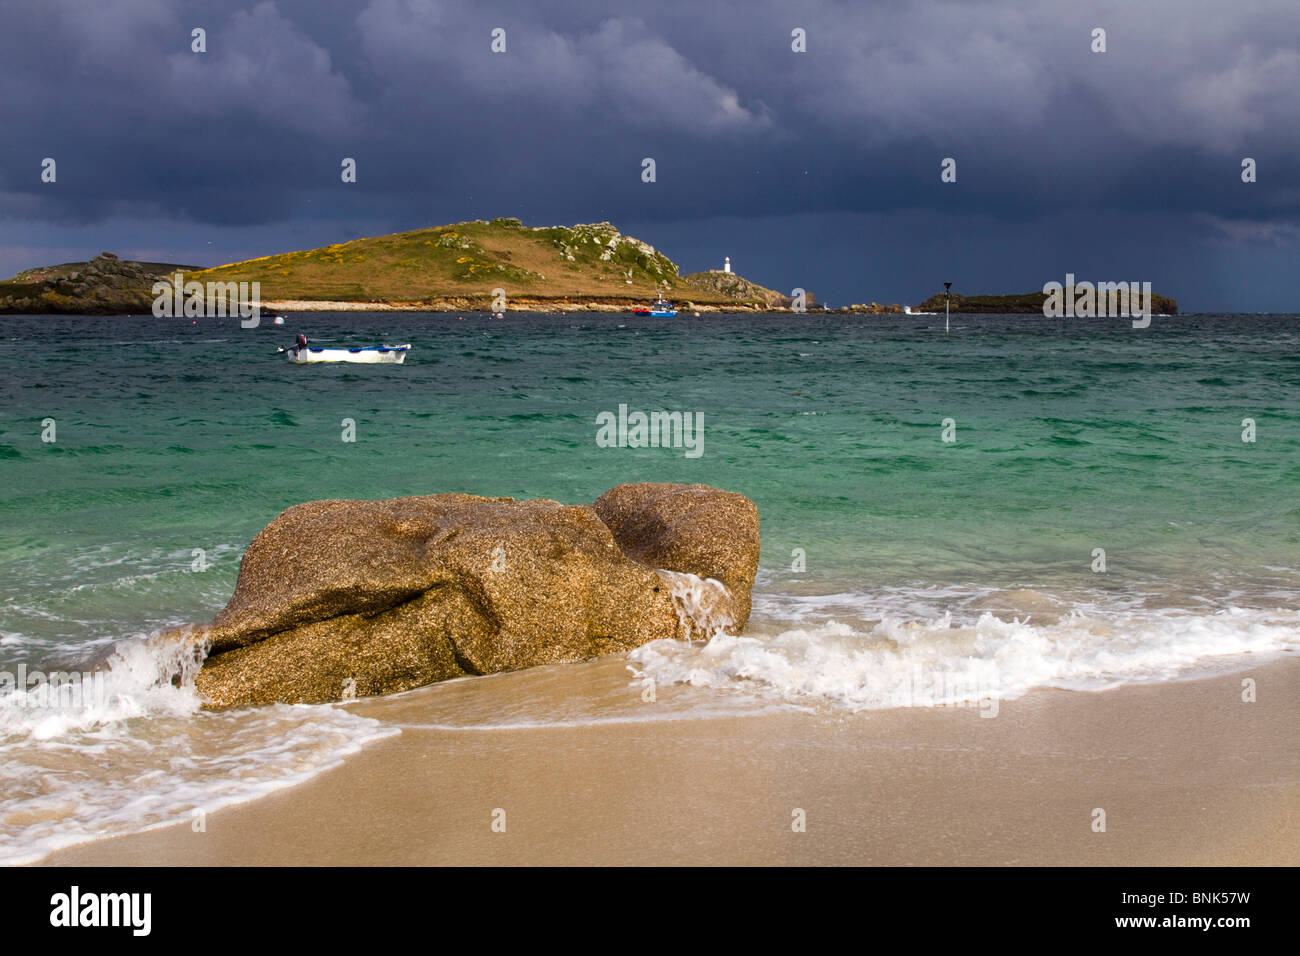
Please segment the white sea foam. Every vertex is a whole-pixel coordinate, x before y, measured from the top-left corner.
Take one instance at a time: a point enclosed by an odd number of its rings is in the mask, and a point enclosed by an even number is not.
[[[1263,656],[1300,649],[1300,612],[1288,609],[1230,607],[1210,612],[1142,609],[1132,601],[1064,605],[1045,595],[1012,591],[1002,604],[1036,604],[1043,612],[1041,622],[1032,614],[1012,616],[979,609],[980,604],[998,604],[996,593],[965,601],[960,614],[933,612],[935,594],[893,594],[891,603],[923,612],[920,616],[884,615],[872,620],[870,599],[849,594],[802,598],[787,596],[761,601],[744,637],[719,634],[703,645],[658,640],[629,654],[637,679],[738,692],[759,698],[835,705],[855,711],[905,706],[931,706],[1013,699],[1042,686],[1096,691],[1122,684],[1190,678],[1218,669],[1246,667]]]
[[[692,573],[659,569],[657,573],[668,585],[678,612],[678,616],[688,640],[709,639],[734,625],[731,594],[720,581],[710,578],[702,578]]]
[[[72,699],[52,693],[50,684],[0,691],[0,864],[33,862],[66,845],[177,822],[190,822],[225,805],[249,800],[312,777],[369,742],[401,731],[333,706],[276,706],[215,713],[202,711],[193,683],[200,657],[180,644],[132,639],[117,646],[105,669],[92,675],[90,691]]]

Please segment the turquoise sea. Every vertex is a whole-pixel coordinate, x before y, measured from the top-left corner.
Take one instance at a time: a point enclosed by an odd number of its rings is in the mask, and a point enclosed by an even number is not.
[[[945,337],[942,316],[682,316],[669,320],[597,315],[487,317],[380,313],[291,315],[286,326],[241,329],[237,319],[0,317],[0,670],[68,668],[117,646],[111,695],[70,713],[0,686],[0,860],[35,859],[62,843],[176,820],[175,813],[250,797],[310,776],[392,728],[339,707],[281,707],[216,715],[200,713],[180,662],[161,659],[137,640],[166,625],[209,619],[231,596],[243,548],[282,508],[317,497],[379,498],[450,491],[588,502],[621,481],[703,482],[749,495],[762,515],[762,557],[752,626],[743,638],[718,637],[707,645],[650,646],[632,654],[628,678],[690,689],[694,703],[834,709],[948,703],[967,695],[962,679],[1006,700],[1047,685],[1093,692],[1123,682],[1177,679],[1295,651],[1300,641],[1300,321],[1293,315],[1156,316],[1144,331],[1121,319],[1048,320],[1035,316],[955,316]],[[704,450],[598,447],[596,417],[620,409],[701,413]],[[413,344],[404,366],[291,366],[275,350],[301,331],[316,345]],[[944,690],[916,692],[916,674],[941,675]],[[355,441],[342,441],[346,418],[355,422]]]

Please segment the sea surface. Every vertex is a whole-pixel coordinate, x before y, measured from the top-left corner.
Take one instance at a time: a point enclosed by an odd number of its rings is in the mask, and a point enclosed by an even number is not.
[[[1300,317],[1292,315],[1156,316],[1144,331],[1125,320],[956,315],[946,337],[941,316],[512,316],[355,314],[290,315],[287,325],[242,329],[236,319],[0,317],[0,675],[76,669],[93,657],[113,662],[97,693],[70,703],[0,682],[0,862],[31,862],[66,844],[186,820],[312,777],[399,728],[379,703],[203,712],[191,685],[195,661],[149,649],[142,639],[166,626],[209,619],[231,597],[243,548],[284,507],[319,497],[381,498],[451,491],[586,503],[622,481],[703,482],[749,495],[762,515],[762,550],[752,623],[743,637],[647,645],[627,657],[424,688],[434,725],[472,729],[598,720],[676,719],[792,708],[829,714],[902,706],[984,706],[1052,686],[1093,694],[1124,683],[1178,680],[1252,665],[1300,649]],[[703,450],[598,446],[597,416],[620,409],[702,414]],[[316,345],[413,344],[404,366],[291,365],[275,351],[301,331]],[[480,690],[511,681],[526,689],[512,709]],[[664,707],[640,707],[652,685]]]

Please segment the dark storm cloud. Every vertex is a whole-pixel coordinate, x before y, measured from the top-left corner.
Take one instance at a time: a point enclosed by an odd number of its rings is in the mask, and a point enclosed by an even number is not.
[[[1107,263],[1121,247],[1134,267],[1169,270],[1168,284],[1213,292],[1203,265],[1218,248],[1296,249],[1300,181],[1300,54],[1293,47],[1300,19],[1293,1],[1192,4],[1177,0],[1140,3],[977,2],[959,3],[453,3],[436,0],[376,0],[351,6],[290,0],[245,4],[132,0],[94,4],[44,1],[6,4],[1,41],[0,264],[31,265],[70,235],[174,231],[183,249],[220,237],[212,255],[265,254],[300,239],[310,244],[464,218],[519,215],[532,224],[607,219],[640,230],[693,268],[713,266],[718,243],[732,242],[769,271],[809,274],[838,297],[875,295],[843,269],[826,276],[826,263],[871,257],[887,276],[919,275],[934,265],[960,270],[962,259],[985,262],[990,244],[1008,251],[998,279],[1037,285],[1074,261]],[[958,183],[939,183],[939,162],[948,155],[958,160]],[[1240,162],[1247,155],[1259,161],[1259,183],[1240,183]],[[1120,230],[1146,229],[1161,248],[1137,248]],[[58,184],[39,183],[40,159],[58,160]],[[342,157],[358,159],[358,184],[339,182]],[[506,29],[508,53],[490,53],[490,30]],[[207,30],[207,54],[189,51],[193,27]],[[1107,53],[1089,50],[1092,28],[1107,29]],[[640,182],[641,159],[657,161],[658,182]],[[792,53],[790,31],[806,29],[808,53]],[[1238,279],[1236,294],[1269,278],[1262,273]],[[890,244],[860,234],[889,224]]]

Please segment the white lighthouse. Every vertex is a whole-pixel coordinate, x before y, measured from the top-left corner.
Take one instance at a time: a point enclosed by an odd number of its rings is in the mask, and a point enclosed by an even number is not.
[[[724,261],[724,267],[723,271],[730,274],[731,270],[730,258],[725,256]]]

